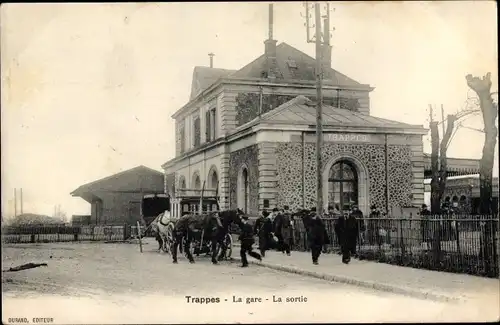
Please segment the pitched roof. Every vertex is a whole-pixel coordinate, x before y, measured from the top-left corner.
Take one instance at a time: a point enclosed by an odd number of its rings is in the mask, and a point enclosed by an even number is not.
[[[194,99],[197,95],[208,88],[219,79],[225,77],[248,78],[263,78],[263,74],[266,70],[266,58],[264,53],[256,59],[239,70],[233,70],[196,66],[193,71],[192,85],[191,90],[190,100]],[[316,81],[315,70],[316,60],[308,55],[284,42],[276,46],[277,71],[279,79],[290,80],[301,80]],[[360,83],[331,68],[329,73],[332,77],[332,84],[342,86],[360,86]]]
[[[289,79],[315,81],[316,80],[315,69],[316,60],[303,52],[291,46],[284,42],[281,42],[276,48],[276,57],[278,68],[278,77],[284,79]],[[262,74],[266,69],[266,59],[264,54],[231,75],[230,77],[249,78],[262,78]],[[362,85],[358,82],[331,68],[329,72],[332,77],[332,83],[340,86],[358,86]]]
[[[413,125],[396,121],[385,119],[363,114],[345,109],[341,109],[326,105],[323,105],[323,125],[332,126],[346,126],[369,127],[400,128],[422,128],[422,125]],[[260,117],[260,121],[282,124],[307,125],[311,125],[316,124],[316,106],[311,100],[301,95],[282,105],[271,111],[264,114]]]
[[[97,191],[101,190],[104,188],[109,187],[109,184],[123,177],[128,175],[139,174],[144,174],[154,176],[163,177],[163,173],[145,166],[141,165],[112,175],[89,183],[80,186],[75,190],[70,193],[73,196],[79,196],[83,193]]]
[[[209,87],[220,78],[229,76],[230,74],[235,72],[237,70],[231,70],[214,68],[198,66],[194,68],[192,82],[191,92],[190,99],[194,98],[200,93],[205,90]]]

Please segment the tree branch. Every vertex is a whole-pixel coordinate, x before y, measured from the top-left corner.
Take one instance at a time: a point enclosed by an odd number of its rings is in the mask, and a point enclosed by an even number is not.
[[[447,172],[447,151],[454,128],[454,124],[456,120],[456,115],[448,115],[447,120],[447,126],[446,131],[441,141],[439,158],[440,162],[439,183],[439,190],[441,194],[445,192],[444,191],[446,186]]]

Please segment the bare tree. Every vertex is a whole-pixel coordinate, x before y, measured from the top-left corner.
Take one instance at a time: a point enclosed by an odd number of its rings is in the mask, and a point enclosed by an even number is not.
[[[479,212],[483,215],[492,215],[492,196],[493,168],[498,131],[495,123],[497,119],[498,109],[498,104],[493,102],[491,90],[492,83],[491,80],[491,73],[488,72],[483,78],[474,77],[470,74],[466,76],[467,85],[476,93],[479,99],[479,105],[483,118],[485,139],[483,146],[482,157],[480,163],[480,203]],[[493,220],[487,221],[482,228],[481,255],[485,263],[486,273],[491,273],[492,269],[497,265],[497,249],[495,241],[495,236],[497,225],[497,221]]]
[[[481,80],[479,77],[474,77],[470,74],[466,76],[467,85],[478,95],[480,108],[483,118],[485,139],[483,147],[482,156],[480,163],[480,214],[492,214],[492,190],[493,168],[496,144],[498,131],[495,123],[497,119],[498,110],[498,106],[493,100],[491,90],[492,83],[491,80],[491,73],[487,73]]]
[[[431,211],[434,213],[440,213],[441,207],[441,200],[446,188],[447,172],[447,150],[457,129],[454,124],[459,120],[477,112],[477,110],[462,110],[455,114],[449,114],[445,120],[438,122],[433,120],[433,110],[432,105],[429,105],[430,109],[430,121],[429,126],[431,134],[431,169],[432,173],[431,180]],[[447,122],[446,128],[443,128],[443,137],[441,141],[438,128],[438,124]]]

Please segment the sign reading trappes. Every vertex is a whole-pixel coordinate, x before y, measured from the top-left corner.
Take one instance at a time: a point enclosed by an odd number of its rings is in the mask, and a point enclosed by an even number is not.
[[[371,137],[370,134],[348,133],[324,133],[323,137],[325,142],[334,142],[357,143],[366,143],[371,141]],[[315,134],[312,134],[305,137],[306,142],[315,142],[316,138]]]

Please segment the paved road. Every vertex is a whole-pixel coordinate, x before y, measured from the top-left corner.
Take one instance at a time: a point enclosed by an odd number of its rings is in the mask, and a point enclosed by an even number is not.
[[[207,258],[198,258],[196,264],[190,264],[182,257],[176,266],[171,263],[170,256],[156,252],[154,243],[145,246],[143,254],[139,253],[137,246],[126,244],[69,244],[17,245],[3,248],[3,269],[29,262],[48,262],[48,267],[2,274],[3,293],[2,316],[4,322],[8,323],[8,317],[26,317],[30,321],[35,317],[53,317],[55,323],[142,323],[273,322],[343,322],[416,321],[450,321],[479,320],[489,315],[475,315],[473,306],[468,306],[431,302],[288,274],[255,266],[243,269],[236,264],[227,262],[214,267]],[[219,302],[204,303],[188,302],[186,296],[219,299]],[[262,298],[258,301],[246,303],[246,298]],[[299,298],[297,302],[286,302],[287,297]],[[242,302],[233,302],[233,297],[242,298]],[[280,297],[283,302],[272,302]]]

